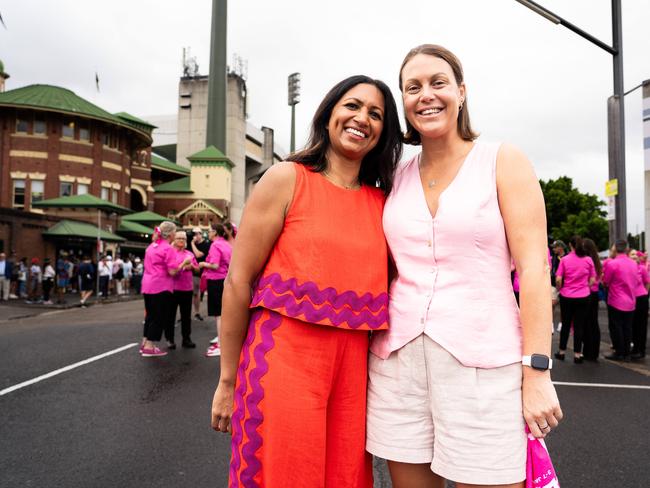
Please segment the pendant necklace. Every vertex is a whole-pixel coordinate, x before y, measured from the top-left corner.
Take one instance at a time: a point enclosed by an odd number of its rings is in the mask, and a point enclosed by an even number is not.
[[[433,188],[436,184],[436,180],[434,179],[427,181],[427,185],[429,189]]]
[[[353,184],[349,185],[335,179],[329,174],[327,170],[323,170],[322,173],[326,178],[336,185],[344,188],[347,190],[355,190],[359,189],[361,185],[360,184],[358,180]]]

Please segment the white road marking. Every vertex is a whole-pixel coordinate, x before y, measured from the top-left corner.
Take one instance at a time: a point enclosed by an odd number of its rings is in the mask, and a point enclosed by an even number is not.
[[[98,360],[126,350],[139,345],[139,343],[132,343],[121,347],[84,360],[64,367],[45,374],[32,379],[4,389],[0,391],[0,396],[1,396],[52,377],[62,373],[90,363]]]
[[[593,387],[604,388],[611,388],[634,389],[650,389],[650,385],[636,385],[614,384],[592,383],[559,382],[554,381],[553,383],[554,385],[567,386]]]

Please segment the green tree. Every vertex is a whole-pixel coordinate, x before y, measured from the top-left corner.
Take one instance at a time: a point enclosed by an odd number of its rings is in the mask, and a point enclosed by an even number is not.
[[[547,230],[549,238],[560,239],[566,242],[575,234],[593,239],[600,250],[608,249],[608,225],[604,208],[605,203],[595,195],[581,192],[573,186],[572,178],[564,176],[554,180],[550,179],[547,181],[539,180],[545,198],[547,218]]]

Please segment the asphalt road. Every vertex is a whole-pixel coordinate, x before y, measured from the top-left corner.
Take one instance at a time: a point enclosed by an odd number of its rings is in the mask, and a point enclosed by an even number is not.
[[[117,487],[226,487],[230,439],[209,429],[209,409],[219,370],[219,358],[203,358],[203,349],[214,334],[213,323],[193,321],[193,340],[200,346],[194,350],[177,349],[164,358],[143,360],[136,351],[141,332],[142,303],[137,301],[50,312],[34,317],[10,319],[5,307],[0,307],[0,391],[72,364],[133,344],[133,346],[0,396],[0,487],[61,487],[70,488]],[[647,472],[650,462],[650,363],[620,365],[603,360],[596,364],[558,363],[552,374],[555,382],[619,385],[643,385],[648,389],[559,385],[557,389],[567,419],[546,441],[563,487],[650,487]],[[377,461],[375,487],[390,487],[383,462]],[[603,333],[607,322],[601,321]]]

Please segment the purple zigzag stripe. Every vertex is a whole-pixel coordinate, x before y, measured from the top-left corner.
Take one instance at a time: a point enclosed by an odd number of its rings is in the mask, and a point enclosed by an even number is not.
[[[319,305],[328,302],[337,309],[347,306],[356,312],[360,311],[367,308],[374,312],[378,311],[385,307],[388,303],[388,294],[384,292],[375,297],[370,293],[366,293],[359,297],[356,292],[349,290],[339,294],[336,289],[330,287],[320,290],[315,282],[308,282],[301,284],[294,278],[283,280],[280,274],[276,273],[272,273],[259,279],[258,290],[270,286],[277,295],[291,292],[299,301],[306,296],[315,304]]]
[[[249,326],[248,335],[244,343],[242,353],[243,360],[238,369],[238,387],[235,393],[234,404],[234,410],[231,422],[233,430],[231,444],[232,457],[230,465],[230,488],[239,488],[239,480],[237,474],[241,466],[240,447],[243,436],[243,430],[242,421],[245,413],[245,409],[243,397],[247,389],[246,373],[250,364],[250,346],[254,342],[256,334],[255,331],[257,322],[262,314],[262,310],[256,310],[251,316]]]
[[[247,466],[241,473],[241,480],[244,488],[253,488],[257,487],[253,478],[261,468],[261,462],[255,455],[261,446],[263,441],[257,429],[263,421],[263,414],[259,409],[259,404],[264,397],[265,392],[261,385],[261,379],[268,371],[269,367],[265,357],[275,344],[272,333],[282,323],[282,315],[270,311],[270,317],[260,327],[261,342],[255,347],[253,354],[256,365],[250,375],[251,392],[246,399],[246,405],[249,417],[243,424],[249,441],[242,447],[242,454]]]
[[[337,310],[329,304],[323,306],[317,309],[307,300],[297,303],[295,297],[289,294],[277,296],[268,288],[257,293],[251,303],[251,307],[262,306],[275,310],[281,308],[285,308],[288,316],[297,317],[304,315],[306,321],[314,323],[320,323],[325,320],[337,327],[346,322],[350,328],[356,329],[364,325],[366,325],[372,329],[376,329],[386,324],[388,319],[388,311],[384,308],[376,316],[366,310],[356,314],[349,309]]]

